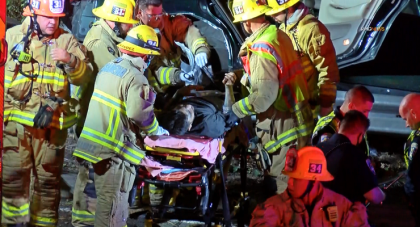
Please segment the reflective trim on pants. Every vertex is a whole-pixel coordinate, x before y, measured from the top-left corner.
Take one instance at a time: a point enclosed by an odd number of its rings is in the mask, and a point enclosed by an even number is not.
[[[53,218],[51,218],[39,217],[35,215],[31,215],[31,219],[30,223],[31,225],[42,226],[56,226],[58,221],[57,219]]]
[[[72,210],[72,222],[77,221],[75,222],[82,223],[94,223],[95,217],[95,212],[92,213],[87,211],[79,210],[75,210],[73,207]]]
[[[2,215],[10,217],[23,217],[27,215],[29,215],[29,203],[27,203],[19,207],[17,207],[9,205],[4,201],[2,203]]]

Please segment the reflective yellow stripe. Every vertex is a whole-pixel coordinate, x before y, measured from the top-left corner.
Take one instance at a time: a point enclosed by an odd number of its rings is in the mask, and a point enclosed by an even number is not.
[[[38,76],[39,77],[33,81],[35,82],[55,85],[62,86],[66,86],[68,82],[65,77],[65,75],[49,72],[43,72],[43,74]],[[13,76],[5,76],[5,87],[7,88],[21,84],[32,81],[27,77],[23,76],[22,74],[18,74],[14,80],[13,81]]]
[[[113,109],[115,109],[122,112],[124,115],[126,112],[126,106],[124,102],[108,94],[97,89],[95,89],[91,99],[99,102]]]
[[[313,73],[315,69],[312,63],[307,55],[306,55],[301,58],[301,62],[303,70],[306,75],[309,75]]]
[[[140,128],[149,134],[151,134],[157,130],[159,125],[157,120],[155,116],[151,124],[147,126]]]
[[[17,207],[7,204],[4,200],[2,203],[2,210],[3,216],[7,217],[8,218],[22,217],[28,215],[29,215],[29,203],[27,203],[19,207]]]
[[[75,220],[82,222],[84,224],[90,224],[94,222],[95,218],[95,212],[90,213],[92,212],[81,210],[75,210],[73,207],[72,210],[72,219]]]
[[[35,116],[35,114],[29,113],[24,112],[17,109],[12,109],[14,110],[5,110],[4,113],[4,122],[11,121],[17,122],[28,126],[33,127],[34,123],[33,120]],[[57,115],[54,116],[52,122],[50,126],[59,129],[65,129],[69,128],[75,124],[77,123],[77,117],[74,113],[73,115],[62,117],[57,117]]]
[[[335,114],[333,110],[330,114],[324,117],[320,118],[315,127],[312,138],[315,138],[313,137],[317,136],[318,132],[330,123],[335,116]],[[335,129],[334,130],[335,132]]]
[[[157,186],[153,184],[149,184],[149,191],[153,194],[162,194],[164,193],[164,189],[161,187],[157,187]]]
[[[11,121],[17,122],[22,124],[27,125],[32,127],[34,123],[33,120],[35,116],[35,114],[27,113],[24,112],[19,110],[14,109],[12,110],[5,110],[4,113],[4,122]]]
[[[366,143],[366,147],[367,151],[366,149],[366,155],[369,156],[370,154],[370,150],[367,138],[367,134],[365,132],[364,138]]]
[[[406,146],[404,150],[404,157],[406,165],[407,170],[408,169],[410,162],[409,156],[411,151],[411,146]],[[408,141],[410,141],[410,145],[411,143],[414,139],[415,134],[416,130],[413,130],[410,134],[407,140]]]
[[[196,51],[198,46],[203,44],[206,45],[207,45],[206,39],[204,38],[199,38],[197,39],[193,42],[192,47],[191,49],[195,52]]]
[[[72,85],[74,90],[73,90],[72,94],[72,98],[74,98],[78,100],[80,100],[82,92],[82,90],[81,86],[78,86]]]
[[[69,79],[75,80],[79,79],[83,76],[86,69],[86,63],[82,61],[78,60],[79,62],[79,67],[75,69],[75,71],[71,73],[70,73],[67,75],[71,78]]]
[[[242,111],[243,114],[247,115],[251,115],[256,114],[256,113],[253,109],[249,102],[249,101],[248,97],[245,98],[239,101],[239,104],[238,102],[241,111]]]
[[[74,152],[73,153],[74,156],[81,158],[88,161],[92,163],[97,163],[101,161],[102,161],[102,159],[91,155],[76,148]]]
[[[164,85],[169,85],[171,83],[170,78],[170,72],[175,68],[169,67],[162,67],[161,71],[160,72],[159,82]]]
[[[114,151],[118,154],[122,156],[128,161],[134,164],[140,164],[141,161],[144,157],[144,152],[140,150],[134,149],[130,147],[129,148],[129,144],[124,144],[124,143],[109,136],[92,129],[89,128],[85,126],[80,136],[80,137],[101,145],[110,149]]]
[[[264,147],[267,151],[268,153],[272,153],[279,149],[280,148],[285,144],[290,142],[300,137],[307,136],[311,134],[311,125],[306,124],[308,125],[302,125],[298,127],[293,128],[279,135],[275,141],[270,141],[264,145]]]
[[[109,137],[115,138],[118,127],[120,120],[119,111],[114,110],[116,109],[111,109],[110,115],[109,118],[108,129],[107,127],[106,135],[111,136]]]
[[[56,218],[53,218],[39,217],[35,215],[31,215],[31,219],[30,223],[33,225],[40,226],[56,226],[58,221]]]

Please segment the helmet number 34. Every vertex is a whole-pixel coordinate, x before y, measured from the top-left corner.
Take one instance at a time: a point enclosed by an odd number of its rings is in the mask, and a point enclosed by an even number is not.
[[[310,163],[309,166],[309,173],[313,173],[320,174],[322,173],[322,164],[320,164]]]

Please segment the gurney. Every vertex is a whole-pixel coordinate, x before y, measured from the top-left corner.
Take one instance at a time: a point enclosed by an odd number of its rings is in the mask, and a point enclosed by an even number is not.
[[[146,151],[146,156],[139,169],[135,185],[137,185],[137,201],[144,202],[144,198],[148,197],[147,186],[153,185],[165,188],[163,198],[159,206],[152,206],[152,212],[147,215],[150,219],[157,220],[171,219],[204,221],[207,226],[211,226],[211,222],[231,226],[231,216],[239,216],[238,224],[244,223],[247,209],[246,202],[249,198],[246,190],[248,149],[241,142],[242,138],[238,138],[237,130],[231,130],[226,133],[224,138],[211,139],[211,138],[188,136],[156,136],[146,137],[144,141],[144,147]],[[224,162],[230,163],[233,156],[240,158],[241,185],[241,192],[242,198],[239,204],[231,204],[236,208],[230,211],[225,182],[228,169],[224,169]],[[225,101],[223,107],[224,112],[230,109],[234,101],[232,86],[226,85]],[[191,139],[200,145],[195,151],[191,146]],[[189,196],[182,198],[180,190],[187,191]],[[222,212],[217,208],[221,197]],[[174,193],[178,197],[174,204],[173,199]],[[159,144],[158,140],[165,141]],[[170,144],[167,139],[171,139]]]
[[[179,219],[204,221],[209,227],[212,222],[223,222],[225,225],[230,226],[230,212],[225,183],[226,182],[223,169],[223,154],[226,152],[223,146],[224,138],[214,139],[204,137],[188,136],[151,136],[145,138],[145,143],[146,157],[142,163],[138,171],[138,175],[136,180],[138,201],[143,202],[143,198],[148,196],[146,185],[155,185],[163,188],[163,198],[160,205],[152,205],[154,212],[149,212],[148,217],[155,220],[161,220],[174,218]],[[220,198],[222,198],[222,202],[223,214],[218,213],[217,209]],[[175,204],[170,201],[173,199],[174,190],[178,192]],[[174,211],[168,214],[168,210]],[[194,202],[191,198],[195,198]]]

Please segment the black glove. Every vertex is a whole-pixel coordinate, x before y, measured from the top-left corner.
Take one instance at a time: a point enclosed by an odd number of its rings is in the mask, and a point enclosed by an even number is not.
[[[36,115],[34,119],[34,127],[43,129],[49,127],[52,121],[55,110],[62,104],[63,104],[64,100],[61,98],[55,97],[51,97],[46,100],[46,104],[41,107]]]
[[[240,121],[240,118],[236,116],[236,114],[231,110],[226,114],[225,115],[225,126],[226,128],[230,128],[234,126],[234,125]]]

